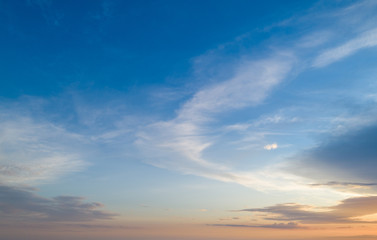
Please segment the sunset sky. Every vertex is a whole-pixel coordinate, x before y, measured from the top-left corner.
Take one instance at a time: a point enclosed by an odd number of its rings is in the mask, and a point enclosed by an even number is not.
[[[241,0],[134,0],[0,0],[0,240],[299,240],[377,240],[377,1]]]

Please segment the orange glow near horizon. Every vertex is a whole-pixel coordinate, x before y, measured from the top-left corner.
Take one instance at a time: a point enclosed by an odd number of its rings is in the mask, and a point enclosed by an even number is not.
[[[111,240],[132,239],[159,239],[185,239],[204,240],[208,239],[215,240],[256,240],[260,239],[267,240],[303,239],[312,240],[316,239],[320,240],[331,239],[354,238],[364,236],[362,239],[376,239],[377,232],[375,224],[319,224],[305,225],[305,228],[299,229],[281,229],[250,227],[229,227],[186,224],[170,224],[152,223],[148,225],[132,225],[128,222],[128,226],[119,222],[117,224],[102,226],[99,224],[94,224],[86,226],[71,224],[68,226],[51,225],[48,227],[44,226],[32,225],[21,230],[13,227],[1,228],[2,236],[10,238],[41,239],[89,239],[107,239]],[[369,238],[365,238],[365,236],[370,236]]]

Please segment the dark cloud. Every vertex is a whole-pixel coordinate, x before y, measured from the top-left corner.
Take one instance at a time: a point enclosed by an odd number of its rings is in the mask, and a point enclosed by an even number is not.
[[[311,184],[309,185],[314,187],[327,186],[335,186],[346,187],[357,188],[362,187],[360,188],[366,187],[377,186],[377,183],[367,183],[349,182],[345,182],[329,181],[331,182],[323,183],[319,183]]]
[[[345,182],[333,181],[329,181],[331,182],[321,183],[317,183],[309,184],[309,186],[314,187],[330,187],[336,189],[340,191],[348,192],[353,191],[351,192],[366,193],[374,193],[377,188],[377,183],[372,183],[352,182]]]
[[[319,146],[298,155],[289,167],[289,171],[293,172],[300,175],[323,181],[328,181],[334,185],[340,181],[352,186],[352,182],[372,182],[372,184],[353,184],[355,185],[374,186],[377,181],[377,175],[375,171],[377,168],[377,123],[358,130],[354,130],[339,136],[334,136],[330,137]]]
[[[265,228],[284,229],[300,229],[305,227],[301,226],[294,222],[289,222],[287,223],[278,223],[263,225],[251,225],[233,224],[208,224],[208,226],[213,226],[230,227],[237,227],[256,228]]]
[[[237,217],[230,217],[228,218],[219,218],[219,221],[225,221],[238,220],[241,218]]]
[[[339,204],[338,205],[326,208],[319,211],[310,206],[290,203],[288,204],[280,204],[264,208],[244,209],[239,211],[258,212],[268,213],[264,220],[285,221],[297,221],[303,223],[361,223],[366,221],[357,220],[354,218],[377,213],[377,196],[370,196],[368,197],[358,197],[346,199]]]
[[[92,229],[141,229],[141,227],[137,226],[131,226],[117,225],[113,225],[95,224],[86,224],[81,223],[77,224],[67,224],[63,225],[66,227],[73,228]]]
[[[84,202],[83,197],[65,196],[60,196],[53,198],[46,198],[39,196],[31,189],[25,189],[6,186],[0,186],[0,219],[11,221],[26,221],[30,220],[35,221],[62,222],[77,222],[90,221],[100,219],[110,219],[117,215],[100,210],[99,209],[104,206],[100,203],[94,202]]]

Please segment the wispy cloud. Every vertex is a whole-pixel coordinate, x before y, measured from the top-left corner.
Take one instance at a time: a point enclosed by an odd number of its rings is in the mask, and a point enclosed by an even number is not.
[[[306,183],[298,184],[300,177],[279,172],[275,174],[263,169],[252,169],[241,172],[234,169],[215,157],[206,154],[211,147],[215,148],[223,132],[222,126],[227,125],[227,130],[245,131],[251,127],[262,128],[270,124],[295,123],[298,118],[276,114],[266,114],[270,109],[266,108],[264,112],[257,112],[252,116],[257,120],[243,119],[237,124],[222,122],[222,118],[239,111],[258,107],[266,102],[275,90],[286,80],[306,68],[305,63],[316,57],[315,63],[319,66],[324,66],[366,47],[374,46],[377,29],[366,30],[355,38],[339,47],[328,49],[316,56],[318,48],[328,43],[332,29],[316,29],[312,32],[301,34],[288,46],[270,41],[268,53],[264,52],[253,55],[249,52],[230,58],[217,49],[195,59],[194,76],[197,81],[205,80],[197,91],[177,108],[174,117],[166,120],[158,120],[151,124],[137,123],[133,129],[137,134],[135,143],[139,147],[147,162],[155,166],[179,171],[185,174],[192,174],[222,181],[239,183],[245,186],[259,188],[277,188],[278,178],[287,180],[286,186],[308,187]],[[0,141],[6,143],[6,149],[1,149],[0,180],[5,183],[19,183],[50,180],[64,174],[82,169],[85,164],[79,151],[74,151],[68,146],[79,145],[79,137],[91,141],[125,146],[125,136],[129,131],[119,120],[122,116],[116,110],[113,114],[113,106],[122,106],[117,102],[103,110],[99,106],[75,105],[78,125],[87,127],[92,132],[84,136],[73,134],[59,125],[46,122],[38,122],[18,114],[13,122],[4,120],[0,130],[8,133],[0,137]],[[265,133],[252,132],[253,141],[259,141],[256,148],[270,150],[284,147],[288,144],[279,140],[279,146],[274,143],[275,139],[268,140],[262,139]],[[185,100],[189,93],[185,92],[185,98],[181,98],[182,93],[171,89],[166,89],[153,96],[157,99],[165,98],[164,102]],[[299,52],[304,48],[316,50],[302,60]],[[247,34],[235,40],[236,45],[247,41],[250,34]],[[107,16],[107,7],[103,6],[103,15]],[[282,27],[289,26],[293,22],[287,21]],[[239,146],[232,149],[237,151],[243,148]],[[13,151],[8,149],[23,149],[23,151]],[[123,151],[117,149],[113,150],[118,154]],[[228,44],[221,47],[223,49],[233,44]],[[98,126],[105,127],[98,130]],[[198,77],[202,73],[204,77]]]
[[[354,188],[358,189],[359,188],[369,188],[373,186],[377,186],[377,183],[367,183],[349,182],[345,182],[329,181],[331,182],[323,183],[316,183],[310,184],[310,186],[317,187],[325,186],[338,187]]]
[[[249,108],[256,108],[266,100],[282,82],[308,69],[311,61],[313,66],[322,67],[341,59],[367,47],[377,46],[377,30],[371,24],[366,28],[355,30],[363,22],[355,20],[352,30],[343,29],[345,33],[340,37],[332,34],[333,30],[339,27],[344,19],[350,19],[351,14],[355,18],[362,17],[358,8],[370,6],[365,2],[362,4],[348,5],[344,8],[322,14],[313,13],[308,16],[300,18],[299,23],[288,21],[278,27],[282,28],[293,25],[313,23],[331,19],[333,24],[324,27],[321,23],[315,25],[312,32],[305,31],[293,36],[294,40],[287,45],[281,44],[271,40],[268,54],[264,53],[256,57],[244,53],[235,58],[236,53],[227,59],[226,48],[232,44],[223,45],[217,49],[210,51],[194,60],[194,77],[198,81],[206,81],[195,93],[176,110],[176,116],[169,120],[159,121],[149,125],[138,132],[136,144],[144,154],[147,162],[158,167],[179,171],[185,174],[192,174],[227,182],[235,182],[250,187],[273,186],[277,181],[261,169],[252,169],[246,173],[241,173],[228,166],[218,159],[206,154],[208,149],[215,149],[224,129],[220,129],[218,125],[224,126],[222,120],[227,114]],[[298,121],[297,117],[287,117],[277,114],[273,115],[264,113],[260,118],[253,116],[257,121],[246,120],[228,124],[225,130],[247,131],[252,127],[260,128],[270,124],[294,123]],[[260,141],[254,145],[261,149],[271,150],[279,148],[277,144],[267,144],[271,140],[261,139],[255,133],[253,138]],[[286,173],[278,173],[292,185],[308,188],[307,184],[297,184],[295,177]],[[344,42],[344,35],[353,36],[351,40],[336,47],[324,49],[334,43]],[[235,44],[243,44],[250,36],[244,35],[241,41],[235,40]],[[243,146],[234,149],[239,150],[247,149]],[[306,53],[301,53],[304,47]],[[286,142],[280,146],[287,146]]]
[[[365,222],[360,217],[377,213],[377,196],[370,196],[368,197],[358,197],[345,199],[339,204],[334,206],[323,208],[316,208],[312,206],[295,204],[291,203],[287,204],[281,204],[264,208],[244,209],[239,211],[252,212],[260,212],[269,214],[263,219],[267,220],[282,221],[298,221],[302,223],[360,223]]]
[[[294,58],[291,54],[284,54],[273,58],[251,61],[243,61],[236,67],[234,76],[224,81],[205,87],[194,94],[192,98],[183,104],[177,112],[177,117],[169,121],[159,122],[148,126],[144,131],[140,132],[137,143],[139,147],[143,148],[143,152],[147,152],[155,157],[150,163],[156,166],[177,170],[187,174],[193,174],[228,182],[250,182],[251,178],[239,175],[227,167],[221,164],[209,161],[202,156],[204,150],[211,146],[213,142],[210,137],[211,131],[208,125],[216,121],[216,116],[223,114],[229,111],[257,105],[261,103],[268,95],[289,73],[293,66]]]
[[[320,31],[314,32],[304,36],[300,39],[298,41],[298,47],[303,48],[310,48],[317,47],[327,42],[333,35],[331,32],[324,30]]]
[[[48,122],[37,122],[30,118],[25,116],[21,116],[13,112],[1,112],[0,119],[0,181],[4,184],[21,184],[23,183],[32,184],[33,182],[51,180],[66,173],[77,171],[83,168],[86,164],[78,153],[72,150],[74,145],[81,142],[79,135],[68,132],[64,129]]]
[[[187,102],[183,106],[178,112],[178,119],[192,120],[196,121],[204,120],[212,114],[224,112],[234,109],[243,108],[247,106],[254,106],[260,103],[265,99],[272,89],[278,85],[287,75],[293,67],[294,57],[290,54],[283,54],[283,55],[267,59],[252,61],[243,61],[238,66],[233,77],[220,83],[207,87],[199,91]]]
[[[208,224],[208,226],[228,227],[245,228],[262,228],[281,229],[302,229],[306,227],[301,226],[298,224],[294,222],[289,222],[287,223],[278,223],[262,225],[251,225],[233,224]]]
[[[373,47],[377,45],[377,29],[373,29],[365,32],[361,34],[355,38],[339,46],[326,50],[316,57],[312,65],[315,67],[323,67],[340,60],[355,53],[360,50],[369,47]]]
[[[38,196],[32,189],[21,188],[5,186],[0,186],[0,213],[1,219],[6,220],[6,222],[47,222],[83,222],[104,219],[110,219],[116,216],[115,214],[100,210],[103,206],[103,204],[95,202],[84,202],[84,199],[80,197],[68,196],[60,196],[52,198],[46,198]]]

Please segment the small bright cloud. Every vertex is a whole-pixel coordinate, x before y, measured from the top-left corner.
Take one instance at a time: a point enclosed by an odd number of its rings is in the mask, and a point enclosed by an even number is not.
[[[269,150],[277,149],[278,147],[279,146],[275,143],[271,144],[269,144],[264,146],[264,149]]]

